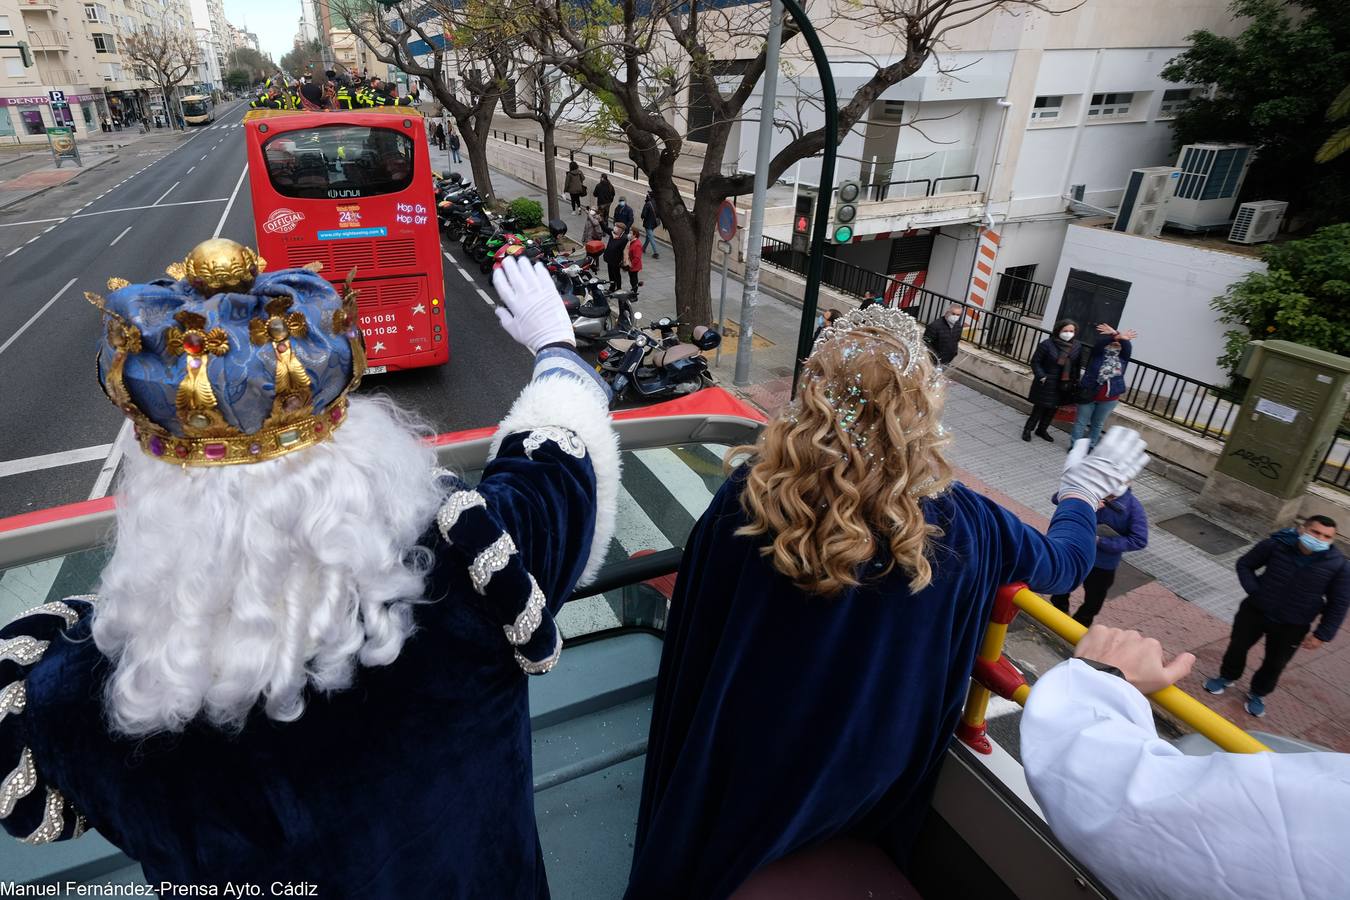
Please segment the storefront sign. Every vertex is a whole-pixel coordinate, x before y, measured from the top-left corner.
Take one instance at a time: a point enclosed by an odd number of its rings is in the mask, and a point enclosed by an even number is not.
[[[53,98],[47,95],[12,97],[0,97],[0,106],[44,106],[50,104]],[[96,98],[94,94],[63,94],[65,103],[94,102]]]

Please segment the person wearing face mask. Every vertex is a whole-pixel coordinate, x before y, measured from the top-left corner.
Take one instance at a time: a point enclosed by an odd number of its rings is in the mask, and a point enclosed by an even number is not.
[[[1138,335],[1134,330],[1120,331],[1105,323],[1097,324],[1098,339],[1091,349],[1079,387],[1079,400],[1076,419],[1072,432],[1071,445],[1084,436],[1088,437],[1091,446],[1095,446],[1100,437],[1105,422],[1126,389],[1124,374],[1132,353],[1132,340]]]
[[[1075,401],[1082,372],[1083,345],[1076,340],[1077,326],[1072,320],[1062,319],[1056,323],[1052,335],[1041,342],[1032,357],[1033,382],[1028,397],[1034,407],[1024,426],[1021,440],[1029,441],[1033,432],[1045,441],[1054,442],[1047,429],[1058,407]]]
[[[1265,697],[1276,688],[1279,676],[1299,648],[1314,650],[1334,638],[1350,606],[1350,565],[1335,544],[1336,522],[1325,515],[1308,516],[1300,527],[1282,530],[1261,541],[1236,562],[1236,572],[1246,595],[1233,621],[1230,641],[1222,660],[1219,675],[1206,681],[1204,687],[1211,694],[1221,694],[1243,675],[1249,650],[1263,637],[1266,641],[1264,661],[1252,679],[1245,709],[1256,718],[1265,715]],[[1315,630],[1311,625],[1320,618]]]
[[[924,342],[942,366],[947,366],[954,360],[958,352],[961,333],[960,324],[963,312],[961,304],[952,302],[943,315],[926,326],[924,333]]]
[[[823,310],[823,313],[817,313],[815,321],[815,329],[813,335],[813,342],[817,339],[824,328],[833,323],[839,315],[839,311],[834,308]]]

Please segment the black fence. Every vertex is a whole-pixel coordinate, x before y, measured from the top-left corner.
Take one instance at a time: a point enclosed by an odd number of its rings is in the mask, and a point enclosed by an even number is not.
[[[924,324],[937,319],[953,303],[966,310],[964,342],[1029,367],[1039,343],[1051,336],[1048,330],[1021,320],[1020,316],[997,310],[992,312],[828,256],[822,272],[822,282],[843,292],[860,298],[866,293],[888,298],[888,305],[904,308]],[[1142,361],[1132,358],[1126,373],[1126,391],[1119,401],[1205,437],[1224,439],[1242,401],[1225,390]],[[763,262],[805,275],[807,254],[793,250],[789,244],[765,237],[761,253]]]
[[[1052,286],[1003,272],[999,276],[995,293],[995,308],[1009,315],[1041,317],[1046,312]]]
[[[1316,471],[1315,480],[1332,485],[1343,490],[1350,490],[1350,431],[1338,429],[1335,440],[1333,440]]]
[[[582,162],[590,168],[605,169],[612,174],[621,174],[641,182],[646,182],[646,176],[638,166],[628,161],[617,160],[609,156],[554,143],[554,156],[559,158],[565,156],[571,161]],[[490,135],[505,142],[542,152],[544,148],[542,140],[495,129],[490,129]],[[696,192],[698,183],[696,179],[678,175],[672,175],[672,179],[678,184],[687,185],[687,191],[691,194]],[[600,164],[595,164],[598,157]]]

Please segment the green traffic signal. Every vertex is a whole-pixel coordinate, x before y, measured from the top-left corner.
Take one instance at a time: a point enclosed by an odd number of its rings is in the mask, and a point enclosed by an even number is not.
[[[835,243],[849,243],[853,235],[853,228],[848,225],[839,225],[834,232],[833,238]]]
[[[18,47],[22,63],[25,68],[32,67],[34,63],[33,57],[29,45],[26,41],[18,41]]]

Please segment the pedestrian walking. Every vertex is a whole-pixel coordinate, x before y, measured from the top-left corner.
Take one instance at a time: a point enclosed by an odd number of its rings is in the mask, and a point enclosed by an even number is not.
[[[643,208],[640,215],[645,234],[643,246],[645,250],[650,249],[652,258],[660,259],[659,249],[654,239],[654,231],[660,224],[659,216],[651,193],[649,192],[646,196]]]
[[[924,332],[924,340],[929,349],[943,366],[949,365],[958,353],[961,334],[960,324],[963,313],[961,304],[952,302],[943,316],[928,324]]]
[[[570,199],[572,212],[577,212],[581,207],[581,199],[587,192],[584,175],[576,162],[572,161],[566,174],[564,185],[564,192]]]
[[[597,209],[604,222],[608,227],[610,206],[615,196],[615,189],[608,179],[606,174],[602,173],[594,191],[594,197]]]
[[[446,132],[443,123],[437,122],[434,133],[434,140],[438,148],[444,152],[447,148],[447,141]]]
[[[1104,424],[1126,389],[1124,374],[1132,353],[1132,341],[1138,336],[1134,330],[1120,331],[1105,323],[1097,325],[1098,339],[1088,354],[1088,359],[1079,387],[1079,401],[1070,444],[1087,435],[1091,446],[1095,446],[1100,437]]]
[[[641,237],[641,233],[637,227],[631,227],[629,231],[630,237],[626,252],[625,267],[628,271],[631,291],[636,296],[640,283],[640,273],[642,269],[643,248]]]
[[[627,233],[623,226],[615,224],[602,256],[608,267],[608,290],[612,292],[620,289],[622,278],[622,271],[625,261],[627,241]]]
[[[609,234],[599,213],[594,207],[587,207],[586,212],[586,221],[582,235],[583,241],[607,241]]]
[[[1077,326],[1072,320],[1064,319],[1056,323],[1053,334],[1040,343],[1032,358],[1033,379],[1028,398],[1033,403],[1033,409],[1024,426],[1021,440],[1029,441],[1033,432],[1044,440],[1054,442],[1047,429],[1058,407],[1076,401],[1078,384],[1081,380],[1083,347],[1076,339]]]
[[[1113,583],[1123,554],[1144,549],[1148,542],[1148,520],[1142,504],[1128,487],[1121,496],[1108,496],[1096,513],[1097,531],[1096,551],[1094,565],[1083,581],[1084,600],[1072,617],[1082,625],[1090,627],[1104,604],[1108,592]],[[1051,601],[1054,606],[1067,614],[1069,610],[1069,592],[1051,595]],[[1058,495],[1051,499],[1058,504]]]
[[[1244,674],[1249,649],[1265,637],[1265,654],[1260,668],[1253,676],[1245,709],[1256,718],[1265,715],[1265,698],[1276,688],[1280,674],[1300,648],[1314,650],[1334,638],[1350,606],[1350,565],[1334,542],[1337,525],[1330,517],[1313,514],[1297,527],[1284,529],[1259,542],[1236,562],[1236,571],[1245,595],[1234,619],[1229,643],[1222,660],[1219,675],[1206,681],[1204,687],[1210,694],[1221,694]]]
[[[635,214],[633,208],[627,204],[626,198],[619,197],[614,212],[613,220],[616,225],[621,224],[627,229],[633,227]]]
[[[863,294],[859,309],[866,309],[870,306],[875,305],[883,305],[883,300],[874,293],[871,289],[866,289]]]
[[[460,137],[452,129],[449,130],[447,139],[453,162],[457,164],[462,162],[460,151],[461,144]]]

